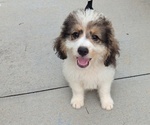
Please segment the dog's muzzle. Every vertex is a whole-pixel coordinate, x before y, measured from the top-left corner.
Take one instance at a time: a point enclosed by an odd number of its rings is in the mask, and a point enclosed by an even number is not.
[[[88,66],[91,59],[92,58],[87,58],[86,56],[89,52],[89,51],[87,47],[84,47],[82,46],[78,48],[78,54],[81,56],[77,57],[77,64],[80,68],[84,68]]]

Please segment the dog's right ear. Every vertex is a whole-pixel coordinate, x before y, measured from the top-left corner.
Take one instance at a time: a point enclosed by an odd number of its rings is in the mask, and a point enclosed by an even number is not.
[[[63,60],[67,58],[66,51],[65,43],[65,39],[62,38],[61,35],[57,38],[56,39],[54,43],[54,48],[53,46],[54,52],[55,50],[57,55],[60,59],[64,59]]]
[[[67,57],[67,51],[65,43],[66,43],[66,39],[69,38],[71,31],[72,27],[77,23],[77,21],[73,13],[70,13],[66,19],[65,20],[62,26],[62,30],[59,37],[57,38],[56,39],[54,43],[54,49],[56,52],[57,56],[61,59],[66,59]]]

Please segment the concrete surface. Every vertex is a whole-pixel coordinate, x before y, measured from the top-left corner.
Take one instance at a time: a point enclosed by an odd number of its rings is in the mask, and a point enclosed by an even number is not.
[[[70,104],[71,92],[70,88],[66,88],[33,94],[19,96],[15,97],[7,98],[0,99],[0,119],[1,125],[150,125],[150,110],[149,106],[150,102],[150,84],[148,84],[150,80],[150,76],[139,77],[120,80],[116,80],[113,85],[112,94],[115,102],[114,109],[111,111],[102,110],[96,91],[86,93],[85,106],[78,110],[72,108]]]
[[[41,125],[63,125],[77,125],[75,124],[84,125],[95,125],[99,124],[106,125],[119,125],[123,124],[132,125],[150,125],[150,112],[149,108],[150,98],[150,83],[150,62],[149,58],[150,42],[149,38],[150,30],[150,0],[132,0],[128,1],[122,0],[94,0],[94,9],[105,14],[112,22],[114,26],[116,34],[116,38],[119,40],[121,51],[121,55],[118,62],[116,77],[119,80],[115,80],[112,91],[115,102],[115,107],[113,111],[108,112],[101,109],[95,93],[88,93],[86,101],[86,106],[80,110],[73,110],[70,105],[71,92],[65,80],[62,75],[61,66],[62,61],[55,56],[52,47],[54,39],[58,36],[60,29],[62,23],[69,12],[75,9],[85,7],[87,0],[77,0],[73,1],[67,0],[43,0],[45,1],[37,0],[1,0],[0,3],[0,89],[0,125],[21,125],[25,124],[34,125],[40,124]]]

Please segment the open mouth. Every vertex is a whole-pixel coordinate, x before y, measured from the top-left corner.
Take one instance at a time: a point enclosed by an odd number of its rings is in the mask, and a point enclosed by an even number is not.
[[[77,64],[80,68],[84,68],[88,66],[91,59],[92,58],[79,57],[77,57]]]

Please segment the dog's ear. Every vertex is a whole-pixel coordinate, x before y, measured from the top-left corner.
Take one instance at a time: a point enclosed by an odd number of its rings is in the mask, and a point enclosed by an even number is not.
[[[116,67],[116,55],[119,55],[119,49],[118,42],[115,38],[111,37],[110,37],[107,42],[109,42],[110,45],[106,46],[109,47],[107,49],[108,53],[107,54],[104,62],[105,66],[107,66],[112,65]]]
[[[107,66],[111,65],[116,66],[116,55],[119,55],[119,49],[120,51],[119,47],[118,42],[114,37],[114,30],[113,30],[111,22],[107,20],[105,20],[104,23],[104,27],[103,32],[104,30],[102,37],[103,35],[103,38],[105,45],[107,49],[107,53],[105,58],[104,65]]]
[[[56,39],[54,43],[54,49],[56,52],[56,53],[60,59],[66,59],[67,57],[66,48],[65,43],[67,38],[69,38],[71,31],[72,26],[76,24],[76,22],[77,22],[75,17],[71,12],[65,20],[62,26],[62,30],[59,37],[57,38]]]
[[[60,59],[66,59],[67,57],[66,51],[66,47],[65,45],[66,39],[68,39],[70,35],[72,27],[77,23],[77,21],[73,13],[75,12],[72,13],[71,12],[65,20],[62,26],[62,30],[59,37],[57,38],[56,39],[54,43],[54,50],[56,50],[56,53]]]
[[[53,46],[54,52],[55,50],[57,55],[60,59],[64,59],[63,60],[67,58],[66,51],[65,43],[65,39],[62,38],[61,35],[58,37],[57,37],[54,43],[54,48]]]

